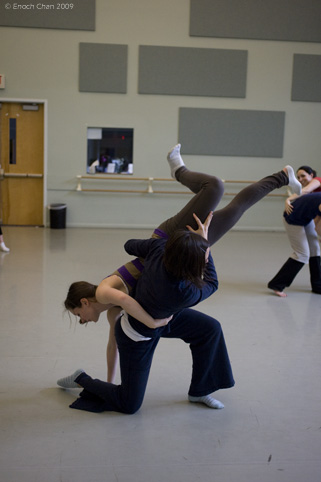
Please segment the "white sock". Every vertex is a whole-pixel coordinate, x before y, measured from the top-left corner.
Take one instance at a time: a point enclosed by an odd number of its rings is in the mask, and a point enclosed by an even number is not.
[[[84,372],[85,371],[81,369],[77,369],[72,375],[59,379],[57,382],[58,385],[63,388],[79,388],[79,386],[75,381],[75,380],[80,374]]]
[[[285,165],[288,174],[289,182],[289,186],[295,194],[300,195],[301,195],[302,187],[301,183],[298,181],[295,175],[293,168],[289,165],[287,165],[286,167]]]
[[[224,404],[221,402],[208,395],[199,397],[188,396],[188,400],[191,402],[200,403],[202,403],[206,405],[211,408],[216,409],[222,409],[224,408]]]
[[[175,174],[177,170],[181,167],[185,166],[185,164],[181,156],[180,152],[181,144],[178,144],[175,146],[168,152],[167,159],[169,163],[171,170],[171,175],[175,180]]]
[[[0,245],[0,250],[4,252],[9,252],[10,250],[8,247],[7,248],[4,242],[1,242]]]

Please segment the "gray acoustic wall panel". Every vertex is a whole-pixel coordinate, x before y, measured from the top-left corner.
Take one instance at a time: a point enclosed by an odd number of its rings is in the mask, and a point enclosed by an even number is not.
[[[316,55],[294,54],[293,67],[292,90],[292,95],[291,99],[295,101],[321,102],[321,55]]]
[[[127,73],[128,45],[87,43],[80,43],[79,58],[79,90],[82,92],[123,93],[127,93]]]
[[[239,50],[172,47],[150,46],[139,46],[139,86],[138,90],[140,94],[180,95],[193,96],[234,97],[244,98],[246,94],[247,51]]]
[[[190,35],[193,36],[271,40],[309,42],[321,42],[321,0],[190,0]]]
[[[281,158],[283,154],[283,148],[285,113],[280,111],[265,111],[247,110],[192,108],[180,108],[179,115],[179,141],[182,145],[182,153],[187,154],[223,156],[237,156]]]
[[[54,29],[79,30],[86,30],[95,31],[95,0],[72,0],[72,2],[59,2],[56,0],[43,0],[40,2],[16,2],[10,1],[8,2],[2,1],[0,20],[0,26],[15,27],[24,27]]]

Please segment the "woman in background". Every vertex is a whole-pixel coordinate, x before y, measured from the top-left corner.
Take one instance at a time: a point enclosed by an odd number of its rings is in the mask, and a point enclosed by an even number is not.
[[[5,245],[2,231],[2,230],[0,225],[0,251],[7,252],[8,252],[11,250]]]
[[[309,166],[301,166],[296,173],[298,179],[302,186],[301,194],[294,193],[286,199],[283,220],[284,224],[293,252],[278,272],[268,284],[268,288],[272,289],[278,296],[283,297],[288,296],[284,292],[285,288],[290,286],[297,275],[305,264],[309,264],[311,288],[314,293],[321,294],[321,269],[320,244],[316,230],[315,223],[315,219],[319,221],[319,217],[309,215],[309,210],[311,198],[296,204],[296,200],[299,195],[303,196],[308,194],[321,192],[321,178],[317,177],[316,171]],[[298,206],[306,208],[306,216],[302,211]],[[306,223],[308,217],[310,216],[310,220]],[[298,213],[293,213],[295,208]]]

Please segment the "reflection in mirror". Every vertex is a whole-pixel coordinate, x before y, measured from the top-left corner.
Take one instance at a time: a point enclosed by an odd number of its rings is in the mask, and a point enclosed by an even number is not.
[[[133,129],[129,128],[99,128],[89,127],[87,130],[87,173],[93,174],[98,173],[121,174],[133,174]]]

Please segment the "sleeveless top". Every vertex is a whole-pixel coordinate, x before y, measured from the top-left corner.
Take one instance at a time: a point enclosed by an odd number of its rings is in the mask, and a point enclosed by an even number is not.
[[[129,294],[130,294],[136,284],[138,279],[139,279],[144,268],[144,262],[143,258],[135,258],[134,260],[130,261],[123,265],[108,276],[116,275],[121,278],[128,290]],[[151,237],[154,238],[168,238],[168,235],[164,232],[158,229],[155,229]]]

